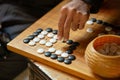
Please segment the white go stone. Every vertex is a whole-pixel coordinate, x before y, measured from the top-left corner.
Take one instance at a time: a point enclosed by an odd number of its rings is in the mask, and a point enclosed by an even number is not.
[[[39,34],[38,37],[39,38],[41,39],[45,37],[43,34]]]
[[[44,30],[44,31],[41,32],[41,34],[46,35],[48,34],[48,32]]]
[[[52,47],[47,50],[50,52],[55,52],[56,49]]]
[[[42,41],[41,39],[39,43],[41,44],[45,44],[46,42],[47,41],[43,39]]]
[[[89,20],[85,23],[88,24],[92,25],[94,22],[90,20]]]
[[[49,33],[46,35],[50,38],[51,38],[55,35],[53,33]]]
[[[112,31],[112,27],[105,27],[105,31]]]
[[[57,40],[53,38],[51,39],[50,40],[51,43],[56,43],[57,41]]]
[[[40,38],[36,37],[32,40],[35,42],[39,42],[40,40]]]
[[[65,58],[69,56],[69,54],[64,52],[64,53],[61,54],[61,57],[65,57]]]
[[[44,49],[42,48],[40,48],[36,51],[41,54],[44,53]]]
[[[33,46],[36,44],[35,41],[30,41],[28,44],[28,45]]]
[[[93,31],[93,29],[91,28],[87,28],[87,30],[85,30],[89,33],[92,33]]]
[[[57,35],[54,35],[53,37],[54,39],[58,39]]]
[[[48,47],[52,46],[53,44],[50,42],[46,42],[45,46],[46,45]]]
[[[57,55],[61,55],[62,53],[62,51],[60,50],[56,50],[55,53]]]

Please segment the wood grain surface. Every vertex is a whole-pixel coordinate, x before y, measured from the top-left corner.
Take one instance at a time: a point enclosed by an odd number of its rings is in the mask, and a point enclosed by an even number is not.
[[[50,66],[54,68],[81,78],[88,80],[103,80],[103,78],[99,77],[92,73],[90,69],[86,64],[84,58],[84,52],[88,43],[98,35],[98,33],[102,32],[104,27],[103,25],[98,24],[94,23],[93,25],[88,25],[86,24],[84,29],[82,30],[72,31],[71,29],[70,34],[70,39],[72,39],[74,41],[80,42],[80,46],[78,46],[76,50],[72,53],[76,56],[76,60],[73,61],[72,64],[68,65],[59,62],[55,60],[53,60],[44,56],[45,55],[39,55],[36,51],[40,46],[38,43],[36,46],[32,47],[24,43],[23,44],[23,39],[27,37],[29,35],[36,31],[36,29],[40,28],[45,29],[49,27],[54,28],[52,29],[57,29],[58,20],[60,15],[60,13],[59,11],[62,6],[63,5],[69,1],[70,0],[65,0],[62,2],[57,6],[38,20],[14,39],[7,45],[8,49],[16,53],[20,54],[29,58],[37,61],[46,65]],[[120,0],[105,0],[105,1],[102,7],[99,12],[100,13],[95,14],[91,14],[90,17],[90,18],[94,17],[94,18],[102,20],[107,22],[112,23],[114,24],[119,23],[120,19],[120,4],[119,6]],[[55,47],[58,49],[63,49],[61,48],[68,46],[60,42],[59,40],[54,46]],[[87,31],[85,30],[89,27],[93,28],[94,32],[92,33],[85,32]],[[47,49],[46,46],[45,48]]]

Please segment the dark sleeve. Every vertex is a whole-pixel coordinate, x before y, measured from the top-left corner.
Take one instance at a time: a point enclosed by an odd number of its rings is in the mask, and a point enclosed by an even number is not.
[[[82,0],[91,5],[90,13],[96,13],[100,10],[99,9],[101,6],[104,0]]]

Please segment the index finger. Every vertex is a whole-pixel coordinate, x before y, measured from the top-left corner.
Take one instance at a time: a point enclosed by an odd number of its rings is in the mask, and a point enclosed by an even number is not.
[[[63,38],[64,28],[65,21],[67,16],[66,9],[64,9],[63,11],[62,9],[60,16],[58,24],[58,39],[61,40]]]

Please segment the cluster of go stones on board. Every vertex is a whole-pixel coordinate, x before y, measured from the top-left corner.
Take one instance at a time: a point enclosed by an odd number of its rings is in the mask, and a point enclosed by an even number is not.
[[[57,32],[59,31],[55,30],[51,29],[53,28],[47,28],[44,30],[40,28],[38,29],[26,38],[23,41],[23,42],[31,46],[35,46],[38,42],[40,45],[44,45],[49,48],[48,49],[48,50],[43,49],[45,48],[39,48],[37,51],[38,54],[43,54],[47,57],[51,57],[50,58],[55,60],[55,59],[59,62],[64,62],[66,64],[70,64],[73,62],[71,61],[76,59],[75,55],[71,54],[73,53],[73,49],[74,51],[78,45],[79,47],[79,43],[77,42],[72,41],[74,40],[67,40],[65,43],[69,45],[68,49],[64,52],[65,51],[55,49],[53,46],[58,40],[57,37]],[[106,34],[111,34],[120,35],[120,31],[116,32],[115,33],[114,28],[120,28],[119,26],[115,27],[117,26],[111,24],[107,22],[101,21],[103,20],[98,20],[95,18],[90,18],[86,23],[86,24],[91,25],[92,25],[96,22],[98,24],[100,24],[107,27],[103,27],[105,28],[105,32],[103,33],[99,33],[98,36]],[[116,47],[111,46],[111,48],[115,48],[115,51],[111,51],[112,52],[108,55],[118,55],[120,54],[119,50],[120,48],[118,48],[119,46]],[[108,48],[108,45],[109,44],[105,44],[104,47],[105,48],[104,52],[103,49],[97,50],[104,54],[108,54],[108,52],[110,52],[110,49],[106,49]],[[92,33],[95,31],[91,28],[93,27],[88,27],[86,30],[86,32],[91,33]],[[46,37],[50,38],[48,42],[45,38]],[[111,43],[113,44],[110,45],[113,45],[114,44],[114,46],[117,44]],[[107,47],[105,47],[106,45],[107,45]],[[114,52],[115,54],[112,53]]]
[[[86,23],[86,24],[91,25],[95,24],[93,23],[99,24],[104,26],[104,32],[99,33],[98,36],[100,36],[106,34],[120,35],[120,25],[114,25],[105,21],[94,18],[90,18]],[[93,31],[95,30],[91,27],[88,27],[86,30],[86,32],[91,33],[95,32]]]
[[[65,51],[58,49],[57,49],[54,47],[52,46],[58,42],[57,36],[58,30],[54,30],[51,28],[47,28],[44,30],[40,28],[38,29],[34,32],[33,33],[33,34],[27,36],[23,41],[25,43],[29,45],[30,46],[35,46],[37,44],[46,46],[47,50],[43,48],[42,49],[41,45],[39,49],[37,49],[37,53],[39,54],[43,54],[47,57],[49,57],[54,60],[57,60],[59,62],[64,62],[66,64],[71,64],[73,60],[77,59],[76,58],[75,55],[72,54],[73,52],[77,47],[77,46],[81,45],[77,42],[72,41],[74,40],[68,40],[64,42],[65,41],[61,42],[64,43],[68,45],[68,49]]]

